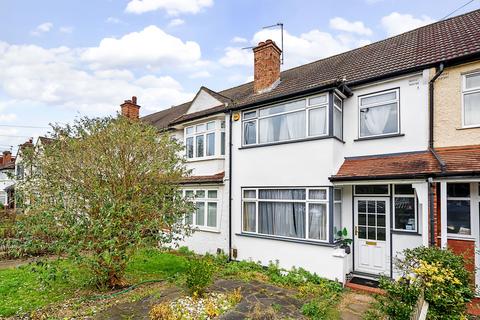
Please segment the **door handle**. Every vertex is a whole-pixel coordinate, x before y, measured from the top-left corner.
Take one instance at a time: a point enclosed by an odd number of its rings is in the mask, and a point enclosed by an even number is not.
[[[355,232],[354,230],[356,236],[357,234],[358,236],[358,226],[355,226]]]

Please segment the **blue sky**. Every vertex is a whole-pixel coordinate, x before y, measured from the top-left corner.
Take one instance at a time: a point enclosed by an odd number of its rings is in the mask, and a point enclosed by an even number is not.
[[[201,85],[218,90],[251,81],[253,71],[251,50],[241,50],[268,38],[278,39],[280,32],[275,29],[262,29],[263,26],[283,22],[285,26],[285,69],[370,43],[438,20],[464,4],[467,0],[345,0],[341,1],[243,0],[32,0],[0,0],[0,150],[15,147],[30,137],[35,137],[48,131],[48,124],[53,122],[66,123],[81,115],[95,116],[114,115],[123,100],[136,94],[143,115],[186,101],[192,97]],[[459,14],[480,8],[480,0],[476,0],[454,14]]]

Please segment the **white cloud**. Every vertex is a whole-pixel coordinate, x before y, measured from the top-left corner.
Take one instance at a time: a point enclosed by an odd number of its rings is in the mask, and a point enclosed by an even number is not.
[[[53,105],[100,114],[115,111],[119,109],[118,105],[125,99],[133,95],[138,96],[143,109],[152,111],[162,107],[187,101],[194,95],[185,91],[177,81],[169,76],[144,75],[137,77],[131,72],[127,70],[114,68],[94,70],[85,69],[81,58],[83,49],[74,49],[63,47],[48,49],[33,45],[13,45],[0,41],[0,91],[14,101],[30,101],[38,104]]]
[[[11,113],[3,114],[0,113],[0,122],[11,122],[15,120],[16,120],[17,117],[16,114]]]
[[[230,40],[232,41],[230,42],[235,43],[246,43],[249,41],[245,38],[236,36]]]
[[[381,19],[381,23],[383,27],[386,31],[389,36],[393,36],[425,25],[435,22],[435,20],[428,16],[424,15],[423,14],[420,18],[416,18],[410,14],[401,14],[397,12],[394,12],[389,15],[385,16]]]
[[[108,23],[117,24],[121,23],[122,21],[119,19],[115,17],[108,17],[105,21]]]
[[[61,26],[59,30],[61,33],[65,33],[69,34],[73,32],[73,27],[69,26],[63,26],[62,27]]]
[[[365,35],[367,36],[372,35],[372,30],[365,26],[363,22],[361,21],[357,21],[351,22],[343,18],[339,17],[334,17],[336,18],[331,19],[329,24],[331,28],[342,31],[354,33],[361,35]]]
[[[166,11],[168,15],[174,16],[185,13],[196,14],[205,8],[213,6],[213,0],[131,0],[127,5],[125,11],[131,13],[140,14],[151,11],[162,10]]]
[[[367,40],[348,34],[335,36],[329,33],[315,29],[297,36],[291,34],[285,29],[284,34],[285,65],[283,67],[286,69],[313,61],[342,52],[361,45],[364,45]],[[224,49],[224,55],[219,59],[219,63],[225,67],[240,66],[253,66],[253,54],[251,49],[242,49],[239,47],[232,47],[230,46]],[[280,31],[265,29],[254,34],[253,39],[249,42],[253,45],[257,45],[260,41],[271,39],[280,46]]]
[[[134,66],[143,67],[147,64],[153,68],[159,68],[169,66],[182,66],[193,65],[200,63],[201,53],[200,47],[196,42],[190,41],[183,42],[182,40],[166,33],[158,27],[152,25],[139,32],[132,32],[120,38],[104,38],[97,47],[88,48],[82,55],[83,60],[90,63],[96,68],[111,68],[129,66]]]
[[[41,34],[49,32],[53,27],[53,23],[49,22],[45,22],[39,25],[33,30],[31,32],[32,35],[37,36],[41,35]]]
[[[208,71],[204,70],[205,71],[200,71],[193,73],[190,76],[189,74],[189,78],[194,79],[202,78],[206,78],[211,77],[211,75]]]
[[[173,19],[169,22],[168,26],[171,27],[179,26],[184,24],[186,22],[182,19],[176,18],[174,19]]]

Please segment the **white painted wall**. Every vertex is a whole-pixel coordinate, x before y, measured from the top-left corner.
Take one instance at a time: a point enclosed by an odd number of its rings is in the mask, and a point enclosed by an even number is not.
[[[188,114],[193,113],[211,108],[222,105],[222,102],[213,97],[208,93],[202,89],[202,91],[201,89],[192,103],[187,113]]]

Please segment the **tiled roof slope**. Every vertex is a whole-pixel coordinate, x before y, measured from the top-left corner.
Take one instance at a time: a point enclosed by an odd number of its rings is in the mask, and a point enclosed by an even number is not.
[[[271,91],[259,94],[254,94],[252,82],[221,91],[217,94],[231,99],[235,108],[283,97],[312,89],[320,88],[332,85],[338,80],[345,78],[346,84],[353,85],[375,79],[412,71],[422,68],[433,66],[441,62],[445,62],[480,54],[480,9],[465,14],[441,21],[386,39],[346,52],[281,72],[281,83]],[[180,114],[184,104],[167,110],[173,113]],[[142,118],[148,122],[155,114]]]
[[[336,181],[385,179],[396,178],[426,177],[431,174],[440,172],[440,164],[431,151],[422,151],[423,152],[400,153],[402,154],[380,155],[350,158],[346,158],[336,175],[332,176],[329,180]]]
[[[212,175],[196,176],[190,176],[184,179],[179,183],[183,184],[192,184],[213,183],[222,183],[225,175],[224,171],[216,174]]]
[[[471,146],[455,147],[434,148],[438,155],[445,164],[445,169],[444,174],[448,175],[459,174],[469,174],[473,173],[480,174],[480,145],[475,145]]]

